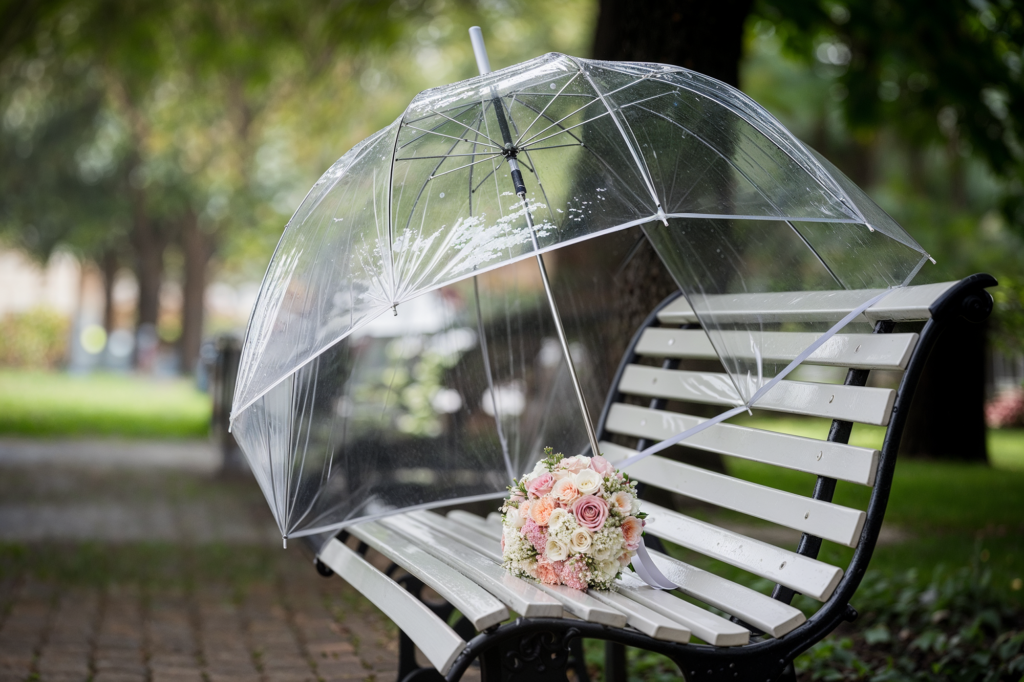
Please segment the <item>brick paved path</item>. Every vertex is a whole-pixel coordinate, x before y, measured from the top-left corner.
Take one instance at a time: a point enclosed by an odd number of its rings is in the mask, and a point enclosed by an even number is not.
[[[99,470],[26,466],[0,467],[0,682],[174,682],[392,680],[396,675],[397,631],[383,616],[339,578],[320,578],[298,546],[284,551],[267,528],[269,515],[253,481],[221,482],[197,472]],[[81,511],[99,505],[116,511],[86,518]],[[139,523],[146,518],[162,519],[158,524]]]

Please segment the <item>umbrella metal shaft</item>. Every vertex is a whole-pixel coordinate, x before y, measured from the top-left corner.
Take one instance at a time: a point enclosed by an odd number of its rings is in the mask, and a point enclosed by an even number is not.
[[[591,448],[592,455],[599,455],[600,451],[594,426],[592,422],[586,400],[571,355],[569,346],[557,304],[554,298],[543,256],[539,252],[536,257],[546,296],[566,362],[571,381],[580,407]],[[539,251],[539,246],[525,193],[519,195],[522,200],[531,236],[535,250]]]
[[[536,257],[546,296],[572,384],[580,407],[592,454],[597,456],[600,452],[596,433],[572,357],[561,317],[553,293],[543,256],[539,253],[540,249],[522,175],[516,157],[516,153],[502,104],[496,90],[492,87],[492,104],[507,152],[506,159],[509,165],[515,192],[522,202],[533,246],[537,253]],[[490,65],[480,28],[472,27],[469,31],[481,76],[490,72]]]

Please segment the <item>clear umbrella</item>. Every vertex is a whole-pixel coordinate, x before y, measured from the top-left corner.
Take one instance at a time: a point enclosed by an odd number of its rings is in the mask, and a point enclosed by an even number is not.
[[[621,294],[620,267],[646,239],[686,296],[715,348],[729,379],[705,389],[744,406],[783,368],[761,353],[761,337],[776,321],[739,321],[729,312],[733,293],[839,291],[852,309],[887,289],[907,284],[929,257],[918,244],[836,168],[799,141],[766,111],[736,89],[686,69],[656,64],[593,61],[550,53],[528,62],[419,94],[398,120],[350,150],[319,179],[288,223],[265,277],[247,332],[233,403],[232,426],[285,537],[318,534],[403,509],[501,497],[509,480],[530,468],[546,444],[568,452],[594,448],[586,402],[601,404],[629,333],[608,302]],[[821,335],[829,324],[819,321],[806,326]]]

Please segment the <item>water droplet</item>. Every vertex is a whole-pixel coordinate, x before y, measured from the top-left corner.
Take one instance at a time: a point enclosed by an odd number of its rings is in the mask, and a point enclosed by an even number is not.
[[[557,88],[556,87],[555,83],[551,83],[549,87],[553,90]]]
[[[445,197],[445,193],[443,192],[442,191],[439,195],[440,198],[444,198]]]

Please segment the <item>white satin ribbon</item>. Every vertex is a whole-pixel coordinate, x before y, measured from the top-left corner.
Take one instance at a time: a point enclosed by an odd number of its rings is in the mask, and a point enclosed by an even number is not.
[[[659,442],[618,463],[616,468],[623,469],[647,457],[670,447],[712,426],[748,410],[761,398],[826,342],[866,310],[880,301],[896,289],[889,288],[859,306],[844,317],[791,361],[782,371],[754,393],[746,403],[731,409],[681,432],[670,438]],[[638,575],[649,585],[658,589],[675,589],[679,587],[665,576],[655,565],[641,537],[641,543],[632,562],[633,567]]]

